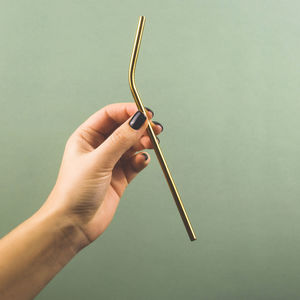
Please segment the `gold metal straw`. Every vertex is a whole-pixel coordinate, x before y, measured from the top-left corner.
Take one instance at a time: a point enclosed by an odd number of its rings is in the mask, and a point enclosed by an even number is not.
[[[176,204],[181,217],[185,226],[187,232],[191,241],[196,240],[196,237],[188,217],[180,197],[172,177],[159,145],[158,141],[149,121],[148,119],[148,124],[147,131],[150,138],[154,147],[155,152],[168,184]],[[146,115],[146,111],[143,105],[135,84],[135,69],[140,46],[142,36],[145,22],[145,16],[140,16],[136,34],[132,53],[130,62],[129,71],[129,83],[132,94],[138,108],[142,112]]]

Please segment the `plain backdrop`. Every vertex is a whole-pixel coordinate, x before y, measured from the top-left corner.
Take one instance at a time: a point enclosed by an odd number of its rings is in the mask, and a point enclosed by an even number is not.
[[[39,300],[66,299],[147,300],[184,299],[188,300],[300,299],[300,257],[300,138],[299,134],[300,86],[300,34],[299,1],[252,1],[130,0],[125,1],[59,0],[44,1],[24,0],[1,0],[0,5],[0,230],[1,237],[34,213],[46,199],[55,182],[66,141],[73,131],[90,115],[110,103],[133,101],[129,88],[127,75],[132,47],[139,16],[147,16],[136,72],[136,82],[144,104],[155,111],[155,119],[165,125],[160,144],[198,238],[194,243],[189,240],[153,150],[148,151],[152,158],[151,164],[132,183],[126,191],[112,223],[103,235],[71,261],[38,296]]]

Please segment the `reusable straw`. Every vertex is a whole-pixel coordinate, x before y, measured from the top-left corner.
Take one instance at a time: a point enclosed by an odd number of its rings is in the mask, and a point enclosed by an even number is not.
[[[183,222],[189,237],[191,241],[196,240],[196,236],[194,232],[179,194],[176,187],[173,179],[170,172],[159,145],[158,141],[149,121],[147,120],[148,124],[147,131],[150,138],[152,142],[156,155],[164,174],[174,199]],[[140,16],[137,29],[132,52],[129,69],[129,83],[132,94],[138,109],[146,115],[146,111],[140,97],[135,84],[135,69],[142,37],[145,21],[145,16]]]

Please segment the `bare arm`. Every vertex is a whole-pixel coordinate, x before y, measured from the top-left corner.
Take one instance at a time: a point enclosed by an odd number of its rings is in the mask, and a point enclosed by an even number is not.
[[[37,213],[17,227],[0,241],[0,299],[31,299],[41,291],[44,287],[71,259],[81,248],[88,244],[88,242],[82,232],[76,228],[72,222],[58,213],[46,215]]]
[[[132,103],[117,103],[105,107],[94,114],[73,133],[67,142],[62,162],[56,183],[46,202],[35,214],[0,240],[0,296],[1,300],[24,299],[33,299],[45,286],[79,251],[92,242],[103,233],[113,218],[121,196],[127,186],[139,172],[149,164],[150,158],[148,154],[137,152],[146,148],[153,148],[149,137],[146,132],[148,122],[143,114],[137,112],[136,106]],[[150,122],[157,135],[162,131],[162,126]],[[148,111],[147,116],[150,121],[153,115]]]

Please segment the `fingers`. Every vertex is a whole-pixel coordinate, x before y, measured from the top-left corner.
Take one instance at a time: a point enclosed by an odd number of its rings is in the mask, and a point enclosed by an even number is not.
[[[151,140],[149,136],[144,135],[144,136],[141,137],[138,143],[135,144],[135,145],[130,148],[130,151],[136,152],[139,151],[146,149],[153,149],[154,147]],[[157,137],[156,137],[158,140],[160,142],[159,138]]]
[[[116,103],[107,106],[92,115],[74,132],[73,136],[77,137],[76,141],[79,141],[80,148],[86,152],[89,152],[97,148],[122,124],[132,115],[137,111],[136,103]],[[152,149],[153,145],[145,129],[141,138],[131,148],[130,154],[132,154],[143,149]],[[161,134],[163,127],[159,122],[151,120],[154,115],[153,111],[146,107],[147,117],[150,122],[155,135]]]
[[[82,128],[86,129],[87,128],[99,133],[105,137],[109,135],[121,124],[122,124],[131,116],[138,110],[135,103],[115,103],[106,106],[93,114],[77,129]],[[147,116],[150,120],[153,115],[151,111],[147,111]]]
[[[150,162],[150,157],[148,153],[144,152],[141,152],[134,155],[127,160],[126,161],[124,164],[124,170],[128,183],[129,183],[135,178],[137,174],[145,168]]]
[[[143,134],[138,142],[134,145],[125,153],[124,153],[123,157],[126,158],[130,157],[135,153],[142,150],[147,149],[152,149],[154,148],[150,138],[148,135],[147,131]],[[152,125],[153,130],[156,136],[160,134],[162,131],[163,126],[159,123],[154,121],[155,124]],[[158,141],[160,142],[159,138],[157,136]]]
[[[95,149],[116,129],[128,119],[132,115],[137,111],[137,106],[133,103],[117,103],[106,106],[92,115],[83,123],[77,128],[70,138],[71,141],[75,141],[77,146],[80,151],[87,152],[93,151]],[[147,117],[153,126],[158,127],[153,123],[151,121],[151,119],[154,115],[151,109],[146,108]]]
[[[103,168],[112,169],[124,153],[137,143],[145,131],[148,125],[147,119],[145,115],[138,110],[135,114],[120,126],[95,150],[95,154],[98,158],[99,164]]]

